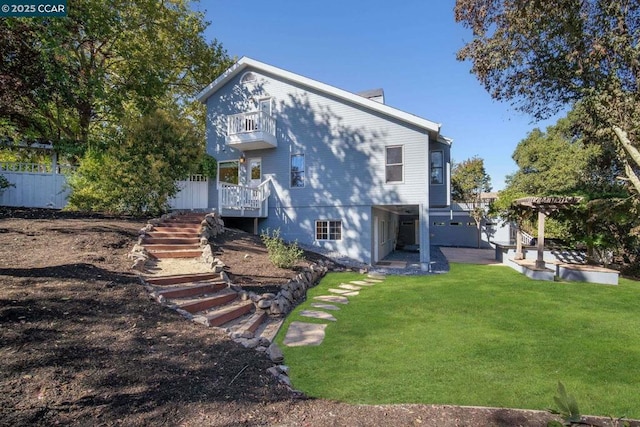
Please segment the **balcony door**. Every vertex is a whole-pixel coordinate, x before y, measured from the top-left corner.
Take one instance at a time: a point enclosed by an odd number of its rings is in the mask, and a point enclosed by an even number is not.
[[[272,112],[272,107],[271,109],[272,102],[271,98],[267,98],[259,100],[259,111],[263,112],[269,116],[271,116]]]
[[[250,187],[257,187],[261,184],[262,180],[261,158],[248,158],[248,166],[247,171],[248,177],[247,182]]]

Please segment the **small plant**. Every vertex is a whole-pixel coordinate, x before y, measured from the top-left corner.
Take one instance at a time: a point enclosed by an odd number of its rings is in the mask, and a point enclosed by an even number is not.
[[[297,242],[290,244],[286,244],[280,236],[280,229],[275,229],[271,234],[268,228],[261,233],[261,237],[268,251],[270,261],[277,267],[282,268],[292,268],[303,256],[303,251],[298,247]]]
[[[554,396],[554,400],[558,408],[557,410],[553,409],[549,409],[549,412],[559,415],[565,422],[562,424],[556,421],[552,421],[547,424],[547,427],[570,426],[576,423],[580,423],[582,418],[575,397],[572,395],[567,394],[565,387],[562,382],[558,382],[558,394]]]
[[[16,186],[13,183],[9,182],[7,178],[3,175],[0,175],[0,196],[7,188],[14,187]]]

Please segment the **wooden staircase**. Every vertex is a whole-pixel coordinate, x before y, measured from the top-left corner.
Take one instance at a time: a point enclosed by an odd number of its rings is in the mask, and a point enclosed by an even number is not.
[[[200,225],[204,217],[204,213],[187,213],[168,220],[165,220],[154,226],[153,230],[146,233],[142,240],[142,246],[146,249],[150,256],[158,259],[165,258],[194,258],[202,255],[202,249],[200,245]]]
[[[153,289],[152,294],[158,301],[181,311],[197,322],[208,326],[225,328],[235,338],[242,340],[245,345],[249,347],[268,346],[278,329],[272,326],[281,320],[271,320],[265,312],[256,308],[254,302],[247,298],[247,294],[235,290],[224,281],[219,274],[209,273],[193,274],[145,278],[146,283]]]

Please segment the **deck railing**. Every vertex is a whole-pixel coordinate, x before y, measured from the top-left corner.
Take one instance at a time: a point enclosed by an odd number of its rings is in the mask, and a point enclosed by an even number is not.
[[[243,133],[262,132],[275,136],[276,128],[276,120],[272,117],[264,112],[260,111],[254,111],[256,112],[243,113],[232,115],[228,117],[228,135],[234,135]]]
[[[227,183],[220,183],[218,188],[220,209],[231,209],[240,210],[242,216],[246,210],[258,211],[258,216],[264,216],[268,208],[266,205],[270,192],[269,184],[270,180],[266,180],[257,187],[252,187]]]

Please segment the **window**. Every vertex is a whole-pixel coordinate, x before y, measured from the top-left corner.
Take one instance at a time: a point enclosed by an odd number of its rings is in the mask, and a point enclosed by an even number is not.
[[[381,230],[380,237],[380,244],[384,244],[386,241],[386,231],[385,222],[383,219],[381,222],[380,232]]]
[[[403,146],[390,146],[386,148],[386,182],[403,182]]]
[[[291,157],[291,175],[290,186],[293,188],[299,188],[305,186],[305,154],[292,154]]]
[[[259,107],[259,111],[263,112],[271,117],[272,113],[272,99],[270,98],[263,98],[258,101]]]
[[[219,163],[218,167],[219,175],[219,182],[234,184],[238,184],[239,180],[239,165],[238,161],[223,161]]]
[[[248,84],[255,83],[257,79],[257,78],[256,74],[252,72],[247,72],[243,74],[240,80],[240,81],[243,85],[244,84],[250,83]]]
[[[342,229],[342,225],[341,221],[316,220],[316,240],[341,240]]]
[[[443,151],[431,151],[431,184],[444,184],[444,174],[443,165],[444,167]]]

